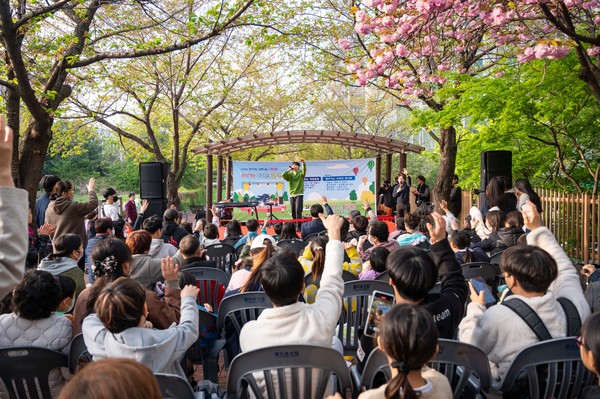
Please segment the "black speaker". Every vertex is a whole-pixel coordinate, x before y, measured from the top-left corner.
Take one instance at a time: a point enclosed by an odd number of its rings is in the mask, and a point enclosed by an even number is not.
[[[140,197],[143,199],[166,199],[166,184],[169,165],[167,163],[155,162],[148,162],[146,163],[140,163],[139,167],[140,185]]]
[[[163,215],[167,208],[167,199],[148,199],[149,204],[147,209],[144,214],[144,218],[146,219],[154,215],[158,215],[162,219]]]
[[[508,181],[509,187],[512,187],[512,151],[489,151],[481,153],[481,187],[484,191],[489,182],[493,177],[500,176],[508,177],[509,183]]]

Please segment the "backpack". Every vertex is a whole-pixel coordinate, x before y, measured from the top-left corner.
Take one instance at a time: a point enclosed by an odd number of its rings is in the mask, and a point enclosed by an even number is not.
[[[540,342],[551,339],[552,338],[545,325],[532,308],[519,298],[514,298],[508,301],[503,301],[502,304],[515,312],[528,326],[536,335]],[[562,297],[556,299],[560,304],[565,314],[567,323],[567,328],[566,337],[579,335],[582,323],[578,312],[574,304],[569,299]]]

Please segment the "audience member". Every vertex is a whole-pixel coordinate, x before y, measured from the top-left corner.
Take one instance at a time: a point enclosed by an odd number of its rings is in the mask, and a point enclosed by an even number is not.
[[[98,243],[91,252],[92,269],[95,275],[95,283],[90,287],[85,289],[78,298],[73,314],[73,331],[75,336],[81,332],[81,325],[86,316],[92,313],[99,293],[106,285],[121,277],[128,277],[132,261],[132,255],[126,244],[120,240],[113,238],[109,238]],[[146,302],[150,311],[148,318],[155,328],[164,329],[168,328],[171,324],[179,322],[180,292],[178,281],[178,267],[174,266],[170,259],[166,258],[161,261],[161,267],[162,275],[165,281],[165,294],[161,301],[154,291],[146,290]]]
[[[219,236],[219,230],[217,226],[211,223],[205,226],[204,229],[203,240],[200,244],[205,248],[211,245],[218,244],[220,243]]]
[[[37,228],[39,228],[46,224],[45,219],[45,214],[49,204],[51,200],[51,196],[56,193],[56,185],[60,180],[59,176],[53,175],[44,175],[41,180],[40,183],[45,193],[35,201],[35,224]],[[4,131],[0,133],[4,134]]]
[[[491,178],[486,187],[485,194],[485,201],[482,202],[482,207],[481,212],[483,217],[485,217],[488,211],[495,210],[499,210],[506,214],[517,209],[515,209],[516,204],[512,204],[511,198],[506,192],[506,186],[503,178],[499,176],[496,176]]]
[[[368,260],[370,253],[373,249],[381,246],[387,249],[391,253],[400,247],[396,240],[389,240],[389,230],[387,224],[382,221],[375,221],[370,224],[368,228],[368,234],[359,238],[357,247],[362,261],[364,262]],[[372,246],[364,250],[362,245],[367,238],[372,245]]]
[[[204,233],[203,232],[204,228],[207,224],[208,223],[206,219],[198,219],[194,227],[193,234],[202,242],[204,237]]]
[[[228,296],[241,292],[261,291],[260,274],[260,270],[262,266],[267,260],[271,258],[278,249],[274,238],[266,234],[262,234],[255,237],[250,246],[250,253],[252,260],[251,264],[233,273],[229,282],[226,292]]]
[[[26,273],[23,279],[14,290],[13,297],[13,313],[0,315],[0,347],[34,346],[51,349],[68,353],[72,336],[71,322],[66,318],[54,313],[57,309],[61,301],[61,293],[59,284],[50,273],[38,270],[33,270]],[[65,381],[71,375],[64,369],[51,370],[49,377],[49,385],[53,397],[57,396]]]
[[[334,213],[330,206],[328,205],[326,197],[322,197],[322,204],[313,204],[310,208],[311,221],[302,223],[301,230],[301,238],[305,238],[310,235],[322,232],[326,230],[323,223],[319,217],[320,214],[324,214],[325,211],[327,215],[331,215]]]
[[[386,179],[382,184],[377,193],[379,200],[380,208],[385,216],[391,216],[396,202],[393,197],[393,188],[391,185],[390,181]]]
[[[208,261],[204,259],[203,254],[204,250],[203,250],[197,237],[193,235],[188,235],[181,240],[180,245],[180,253],[183,258],[183,262],[180,267],[182,271],[186,269],[197,267],[216,267],[216,263],[213,261]]]
[[[417,212],[407,214],[404,219],[404,225],[407,233],[398,235],[396,242],[401,246],[419,246],[424,245],[426,246],[430,243],[425,234],[418,230],[421,222],[421,217]]]
[[[235,244],[234,247],[236,249],[239,247],[248,243],[249,239],[252,240],[258,235],[257,231],[260,226],[257,220],[252,218],[253,219],[249,219],[246,223],[246,226],[248,233],[240,238]]]
[[[88,276],[88,280],[91,285],[94,281],[94,274],[90,267],[92,262],[91,263],[90,256],[91,252],[96,244],[100,241],[110,237],[113,233],[114,225],[112,219],[108,218],[98,218],[94,224],[96,233],[94,237],[89,240],[85,249],[85,270]]]
[[[273,237],[274,237],[277,242],[280,238],[281,233],[283,228],[282,223],[274,223],[273,226],[274,233]]]
[[[49,272],[55,276],[60,275],[70,277],[76,284],[76,298],[86,287],[83,271],[78,267],[77,263],[84,253],[80,236],[73,234],[66,234],[57,238],[53,242],[53,252],[40,262],[38,269]]]
[[[392,376],[391,380],[386,384],[378,388],[367,391],[359,395],[359,399],[368,399],[391,398],[405,399],[414,398],[449,399],[453,398],[452,389],[446,376],[427,366],[438,350],[437,344],[438,332],[431,315],[427,310],[420,306],[412,304],[399,304],[388,311],[382,321],[377,339],[378,346],[386,355]]]
[[[374,247],[370,253],[368,261],[363,264],[362,272],[359,274],[358,278],[361,280],[374,280],[380,275],[386,271],[386,261],[390,251],[382,246]]]
[[[531,231],[527,236],[527,241],[530,246],[517,246],[509,248],[503,253],[500,264],[506,283],[512,294],[504,299],[501,305],[485,308],[484,292],[476,292],[470,283],[471,301],[467,308],[467,314],[460,325],[459,337],[461,341],[470,343],[482,349],[487,355],[492,367],[492,373],[495,379],[501,381],[504,377],[512,361],[519,351],[541,339],[515,309],[517,305],[523,303],[531,310],[522,317],[537,317],[546,329],[550,338],[559,338],[571,334],[567,329],[567,316],[563,307],[576,307],[576,315],[569,313],[569,319],[579,316],[579,320],[584,320],[591,312],[583,294],[577,272],[564,252],[548,228],[542,226],[540,216],[533,204],[529,202],[533,209],[523,215],[526,227]],[[570,306],[559,303],[558,298],[569,300]]]
[[[489,211],[486,216],[486,224],[491,233],[487,238],[474,245],[481,248],[484,251],[488,252],[492,255],[503,251],[510,247],[517,245],[519,237],[524,234],[522,227],[521,217],[520,213],[513,211],[508,214],[506,218],[504,214],[500,211]]]
[[[291,222],[283,222],[283,224],[281,227],[281,233],[279,236],[279,241],[284,240],[296,240],[301,237],[298,237],[298,233],[296,231],[296,224]]]
[[[462,265],[466,263],[477,262],[490,262],[490,258],[480,247],[476,246],[470,249],[470,237],[468,232],[464,230],[454,231],[450,234],[448,239],[451,247],[455,254],[456,259],[459,264]]]
[[[76,293],[76,284],[74,280],[70,277],[62,275],[55,275],[54,277],[57,282],[59,286],[61,295],[59,304],[56,309],[55,314],[60,315],[64,315],[71,312],[73,309],[77,298]],[[69,314],[68,317],[72,322],[72,315]]]
[[[585,297],[588,304],[592,313],[597,313],[600,309],[600,270],[597,270],[598,265],[594,264],[588,264],[583,266],[581,270],[581,274],[587,278],[587,287],[585,291]]]
[[[304,293],[304,297],[307,303],[311,304],[314,303],[320,284],[321,277],[325,266],[325,249],[328,242],[328,237],[317,237],[306,246],[304,252],[308,256],[302,256],[298,259],[303,267],[306,275],[310,274],[313,282],[305,287]]]
[[[600,373],[600,314],[592,314],[584,321],[581,331],[581,335],[576,338],[576,341],[580,349],[580,355],[583,363],[588,370],[595,374],[597,380]],[[592,399],[600,397],[600,386],[596,384],[588,387],[584,388],[581,398],[586,399]]]
[[[180,363],[181,359],[192,344],[199,338],[199,318],[196,300],[200,289],[189,284],[181,290],[181,317],[178,325],[173,324],[165,330],[152,329],[152,323],[147,320],[149,312],[146,302],[146,294],[142,285],[131,279],[122,277],[102,288],[94,307],[95,313],[85,318],[82,328],[85,343],[94,360],[116,357],[134,359],[149,367],[155,373],[178,374],[182,379],[186,377]]]
[[[533,189],[530,182],[526,179],[517,179],[514,184],[514,192],[518,200],[516,210],[520,212],[523,210],[522,206],[526,204],[528,200],[534,204],[537,209],[538,213],[542,213],[542,209],[541,200],[539,196]]]
[[[297,301],[304,287],[304,270],[293,253],[285,251],[270,258],[260,267],[260,279],[262,287],[275,307],[263,310],[257,320],[246,323],[240,333],[240,347],[243,352],[274,345],[297,344],[306,344],[331,347],[342,304],[342,297],[344,284],[342,278],[343,247],[341,243],[340,230],[344,219],[336,215],[330,215],[326,218],[320,215],[322,221],[327,230],[329,239],[326,249],[325,267],[321,279],[321,285],[314,304],[310,305]]]
[[[135,201],[135,193],[129,193],[128,200],[125,204],[125,209],[126,221],[131,224],[133,225],[135,222],[138,216],[137,209]]]
[[[452,214],[458,219],[461,212],[462,204],[462,191],[458,184],[459,178],[455,173],[452,177],[452,187],[450,195],[450,203],[449,208]]]
[[[161,264],[161,260],[152,258],[149,254],[152,239],[151,234],[144,230],[133,231],[127,238],[126,243],[133,256],[129,277],[139,282],[144,287],[153,290],[156,283],[162,280]]]
[[[105,199],[105,201],[101,208],[102,215],[100,216],[110,218],[113,222],[118,221],[121,217],[119,207],[117,203],[120,200],[115,189],[109,187],[103,191],[103,196]]]
[[[121,358],[112,358],[95,361],[88,364],[69,381],[62,390],[58,399],[102,399],[117,398],[140,399],[163,399],[156,377],[148,367],[134,360]]]
[[[468,295],[468,287],[446,237],[446,227],[444,218],[439,214],[435,212],[431,214],[436,224],[427,224],[432,243],[429,254],[418,248],[410,246],[403,247],[389,254],[386,263],[391,283],[393,287],[396,304],[404,303],[417,304],[426,308],[432,314],[440,338],[455,339],[457,328],[464,314],[464,308]],[[361,372],[366,358],[373,348],[373,340],[363,334],[360,339],[360,346],[357,357],[359,361],[358,367]],[[429,292],[436,284],[439,276],[440,292],[435,294]]]
[[[143,221],[142,228],[146,231],[151,234],[152,239],[150,249],[148,253],[153,259],[160,259],[173,256],[177,253],[177,248],[171,244],[165,243],[161,237],[162,237],[163,222],[161,218],[155,215],[148,218]]]
[[[355,216],[350,219],[351,228],[347,235],[345,241],[351,241],[354,239],[358,240],[362,236],[366,236],[367,232],[367,228],[369,224],[369,220],[367,217],[360,215]]]
[[[395,220],[394,231],[389,234],[389,239],[392,239],[397,240],[398,236],[402,235],[407,233],[405,228],[404,219],[403,217],[396,217]]]
[[[180,227],[179,226],[180,220],[181,222],[181,217],[178,211],[174,209],[167,209],[163,215],[163,221],[162,238],[165,243],[169,243],[173,245],[178,248],[180,240],[188,234],[188,232]]]
[[[41,259],[45,258],[51,248],[50,234],[54,233],[55,226],[50,224],[43,224],[41,227],[37,228],[33,225],[33,215],[31,209],[29,209],[28,218],[28,230],[29,242],[25,268],[37,268],[38,265]]]
[[[85,229],[84,217],[98,207],[98,200],[94,190],[95,186],[95,179],[91,177],[87,186],[89,201],[81,203],[73,201],[74,193],[72,186],[68,183],[62,181],[57,183],[56,199],[48,207],[46,211],[46,222],[56,226],[51,238],[59,237],[68,234],[75,234],[81,237],[83,248],[87,247],[87,237]],[[84,270],[84,261],[81,261],[80,268]]]
[[[0,298],[4,298],[21,281],[25,268],[28,244],[27,225],[27,213],[28,195],[26,191],[21,189],[16,189],[12,178],[11,167],[13,144],[13,130],[4,124],[4,118],[0,114],[0,222],[0,241],[2,257],[0,255]]]

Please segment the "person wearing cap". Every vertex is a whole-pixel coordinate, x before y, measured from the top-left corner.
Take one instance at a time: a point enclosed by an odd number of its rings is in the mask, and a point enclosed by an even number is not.
[[[304,159],[300,159],[300,162],[294,161],[287,171],[286,171],[280,176],[288,182],[289,188],[290,205],[292,213],[292,219],[301,219],[302,217],[304,186],[304,179],[306,172],[306,164]],[[302,225],[298,222],[298,226]],[[302,162],[302,168],[300,168]]]
[[[102,213],[101,217],[110,218],[113,222],[119,220],[121,217],[119,213],[119,207],[116,202],[119,200],[117,193],[115,189],[109,187],[103,191],[103,196],[106,200],[102,208]]]
[[[275,239],[270,235],[263,233],[255,237],[252,241],[250,247],[250,251],[251,261],[243,265],[241,269],[233,273],[226,290],[226,296],[236,294],[241,292],[256,291],[260,290],[259,270],[262,264],[273,255],[273,253],[279,249],[276,245]],[[256,275],[249,284],[250,278],[253,274]],[[245,287],[245,290],[241,290]]]

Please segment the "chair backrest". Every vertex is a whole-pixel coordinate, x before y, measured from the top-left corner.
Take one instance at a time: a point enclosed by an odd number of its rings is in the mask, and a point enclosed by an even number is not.
[[[503,392],[510,392],[518,384],[519,392],[528,391],[531,398],[556,398],[563,399],[580,397],[583,388],[596,383],[594,375],[585,368],[580,357],[580,351],[573,336],[545,341],[531,345],[519,352],[513,361],[500,387],[493,387]]]
[[[493,264],[484,262],[472,262],[470,263],[466,263],[461,266],[462,273],[465,279],[468,280],[474,277],[482,277],[486,282],[489,280],[493,281],[496,285],[497,280],[502,274],[498,265]]]
[[[236,255],[236,251],[234,247],[227,244],[220,243],[207,246],[205,256],[207,260],[211,260],[216,262],[218,268],[224,271],[230,271],[232,263],[235,261]]]
[[[11,347],[9,348],[0,348],[0,376],[11,398],[52,398],[48,380],[49,372],[56,368],[69,366],[69,359],[68,355],[51,349],[36,347]]]
[[[350,375],[347,366],[340,353],[331,348],[307,345],[281,345],[242,353],[233,359],[229,372],[227,384],[227,392],[228,398],[248,398],[248,392],[252,392],[256,398],[320,398],[324,396],[328,384],[332,375],[336,376],[336,390],[346,397],[347,389],[351,389]],[[266,394],[264,396],[261,386],[265,388]],[[291,396],[286,394],[291,391]]]
[[[382,291],[394,295],[393,289],[389,284],[382,281],[372,280],[355,280],[344,283],[344,288],[342,310],[339,321],[337,337],[341,340],[344,350],[344,355],[355,355],[358,347],[359,339],[358,333],[359,329],[364,329],[368,316],[370,302],[373,291]]]
[[[286,248],[294,252],[298,256],[302,255],[302,254],[304,250],[308,243],[304,241],[299,239],[285,239],[287,240],[282,240],[277,243],[278,248],[286,249]]]
[[[389,281],[389,272],[386,270],[378,276],[375,280],[380,281],[382,281],[388,283]]]
[[[158,373],[154,373],[155,376],[158,382],[161,392],[163,398],[167,399],[194,399],[195,397],[193,390],[187,381],[181,377],[177,375]]]
[[[71,374],[74,374],[77,370],[79,363],[87,363],[92,361],[92,357],[89,353],[84,341],[83,334],[81,333],[73,337],[70,345],[69,360],[69,370]]]
[[[375,347],[370,354],[364,366],[360,381],[357,387],[360,393],[363,389],[367,390],[376,388],[382,384],[375,385],[375,381],[386,382],[391,379],[391,373],[387,359],[387,357],[382,351]]]
[[[320,236],[324,236],[328,233],[326,232],[328,231],[324,230],[323,231],[310,234],[307,236],[302,238],[302,242],[303,241],[308,244],[309,243],[315,239]]]
[[[219,305],[229,281],[229,278],[225,272],[221,269],[199,267],[195,268],[184,269],[192,275],[196,278],[197,285],[200,290],[198,297],[198,303],[201,304],[208,303],[213,307],[214,312],[218,312]]]
[[[246,292],[229,296],[223,299],[220,305],[217,321],[217,327],[220,331],[224,326],[228,318],[233,324],[238,334],[245,323],[252,320],[256,320],[263,309],[272,307],[272,303],[268,296],[263,292]]]
[[[501,256],[502,256],[503,251],[501,251],[494,254],[495,255],[490,256],[490,263],[494,264],[499,265]]]
[[[471,389],[479,393],[490,390],[492,379],[487,356],[481,349],[472,345],[453,340],[443,339],[438,339],[439,351],[432,360],[430,366],[446,376],[451,384],[454,399],[461,398],[466,387],[469,385]]]

